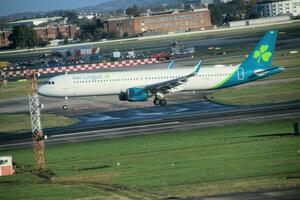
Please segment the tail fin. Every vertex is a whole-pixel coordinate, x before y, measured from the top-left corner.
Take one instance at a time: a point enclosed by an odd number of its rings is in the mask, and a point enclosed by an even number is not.
[[[169,63],[168,68],[169,69],[174,69],[175,63],[175,59],[174,59]]]
[[[246,70],[267,69],[272,68],[272,61],[274,53],[275,47],[278,31],[275,31],[271,30],[273,31],[268,31],[256,46],[251,52],[244,62],[240,65]]]

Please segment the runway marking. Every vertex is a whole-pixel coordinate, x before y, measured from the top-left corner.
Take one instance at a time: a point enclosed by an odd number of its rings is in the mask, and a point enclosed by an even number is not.
[[[150,126],[167,125],[173,125],[171,128],[181,128],[189,126],[193,126],[209,124],[222,123],[234,121],[243,121],[257,119],[262,119],[273,117],[279,117],[295,115],[299,115],[300,113],[300,112],[296,112],[292,113],[278,114],[273,115],[269,115],[252,117],[248,117],[240,119],[234,119],[222,120],[210,122],[205,122],[186,124],[179,124],[182,123],[178,121],[154,124],[141,125],[137,126],[127,127],[109,129],[103,130],[89,131],[77,133],[73,133],[61,135],[54,135],[50,137],[61,137],[73,135],[73,136],[78,135],[80,135],[86,133],[93,133],[97,132],[99,134],[88,135],[84,135],[75,137],[65,138],[49,139],[45,142],[65,141],[64,140],[70,141],[74,139],[76,140],[86,138],[97,137],[95,136],[110,137],[108,136],[118,137],[118,136],[122,137],[122,134],[131,133],[132,136],[150,134],[149,132],[143,133],[145,131],[153,131],[162,130],[171,127],[157,127],[155,128]],[[22,142],[20,143],[16,143],[10,144],[0,145],[0,149],[2,147],[12,147],[21,145],[25,145],[32,144],[32,142]],[[124,131],[117,132],[113,133],[102,133],[104,132],[111,131],[115,131],[118,130],[124,130]],[[142,129],[137,131],[135,129],[140,127],[142,128],[145,127],[149,127],[151,128]],[[126,130],[127,129],[132,129],[130,130]]]
[[[163,125],[167,125],[178,124],[181,122],[177,121],[175,121],[173,122],[158,123],[154,124],[141,125],[128,127],[114,128],[102,130],[89,131],[74,133],[63,134],[57,135],[52,135],[48,137],[54,138],[57,137],[61,137],[75,135],[79,135],[88,133],[101,132],[113,131],[120,130],[128,129],[133,128],[138,128],[149,127]]]
[[[26,142],[18,143],[14,143],[10,144],[0,145],[0,147],[6,147],[15,146],[22,145],[33,144],[32,140],[31,142]]]
[[[267,118],[273,117],[288,116],[293,115],[300,114],[300,112],[295,112],[297,113],[290,113],[273,115],[263,116],[251,117],[240,119],[233,119],[223,120],[212,122],[205,122],[189,124],[185,124],[175,125],[171,127],[173,128],[181,128],[189,126],[194,126],[206,124],[222,123],[226,122],[235,121],[242,121],[254,119]],[[95,131],[99,133],[98,134],[90,135],[85,135],[76,137],[66,138],[69,140],[75,139],[90,138],[97,136],[112,136],[124,134],[129,133],[133,133],[132,135],[134,135],[134,133],[136,130],[128,130],[119,132],[111,133],[102,133],[106,131],[107,130],[102,130],[104,131]],[[156,127],[158,128],[154,128],[142,129],[138,131],[141,136],[143,134],[140,132],[147,131],[154,131],[166,129],[168,127]],[[60,139],[51,139],[53,140],[48,140],[51,141],[60,141]],[[126,127],[122,128],[116,128],[119,129],[124,129],[131,128],[129,127]],[[168,125],[172,123],[171,122],[169,123],[160,123]],[[62,137],[65,135],[56,135]],[[152,125],[144,125],[148,127]],[[176,124],[181,123],[179,122],[175,122]],[[110,131],[115,129],[108,129]],[[137,127],[130,127],[132,128],[136,128]],[[79,135],[81,134],[77,134],[75,135]]]
[[[300,114],[300,112],[296,112],[294,113],[278,114],[273,115],[269,115],[261,116],[251,117],[239,119],[232,119],[224,120],[209,122],[203,122],[190,124],[182,125],[183,126],[192,126],[205,124],[209,124],[220,123],[234,121],[243,121],[255,119],[267,118],[274,117],[287,116]]]

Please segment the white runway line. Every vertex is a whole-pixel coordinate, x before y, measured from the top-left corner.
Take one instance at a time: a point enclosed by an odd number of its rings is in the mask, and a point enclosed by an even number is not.
[[[113,136],[113,137],[122,136],[122,134],[127,134],[131,133],[132,136],[149,134],[150,133],[146,131],[157,131],[162,130],[167,128],[171,128],[169,126],[174,129],[178,128],[182,128],[192,126],[206,125],[213,124],[231,122],[254,120],[259,119],[263,119],[277,117],[283,117],[295,115],[299,115],[300,113],[300,112],[293,112],[295,113],[275,114],[266,115],[264,116],[248,117],[240,119],[235,119],[221,120],[210,122],[205,122],[186,124],[182,124],[178,121],[162,123],[142,125],[136,126],[117,128],[102,130],[89,131],[76,133],[72,133],[66,134],[49,136],[52,138],[58,138],[56,139],[49,139],[45,142],[53,142],[58,141],[71,140],[75,139],[75,140],[95,137],[98,136],[104,137],[108,137]],[[21,143],[16,143],[12,144],[0,145],[0,149],[2,147],[12,147],[21,145],[25,145],[32,144],[32,142],[23,142]],[[162,125],[167,125],[167,127],[158,127],[154,128],[153,126],[164,126]],[[131,130],[137,128],[144,128],[146,129],[135,130]],[[82,134],[87,134],[90,133],[98,133],[96,134],[88,135],[84,135]],[[64,138],[62,137],[66,137],[67,136],[76,136],[74,137],[70,137]],[[118,131],[120,132],[115,132],[113,133],[110,131]],[[111,132],[109,133],[104,133],[106,132]],[[130,130],[125,130],[128,129]],[[147,133],[142,133],[145,132]]]
[[[153,124],[141,125],[128,127],[114,128],[102,130],[89,131],[73,133],[66,134],[54,135],[48,137],[54,138],[56,137],[60,137],[79,135],[89,133],[97,133],[102,132],[115,131],[127,129],[134,128],[139,128],[150,127],[162,125],[167,125],[178,124],[181,122],[176,121],[174,122],[159,123]]]

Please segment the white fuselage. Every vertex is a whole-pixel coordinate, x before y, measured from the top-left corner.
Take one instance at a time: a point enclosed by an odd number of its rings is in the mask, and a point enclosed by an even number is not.
[[[129,88],[136,87],[141,87],[162,82],[180,77],[185,76],[193,72],[193,68],[182,68],[180,69],[167,69],[145,70],[132,71],[110,72],[88,73],[69,74],[61,75],[51,78],[48,83],[39,88],[39,93],[46,96],[63,97],[107,95],[118,94],[125,91]],[[214,87],[232,75],[237,70],[238,66],[219,66],[215,67],[202,67],[197,75],[188,79],[188,81],[174,89],[175,91],[194,90],[203,90],[214,89]]]

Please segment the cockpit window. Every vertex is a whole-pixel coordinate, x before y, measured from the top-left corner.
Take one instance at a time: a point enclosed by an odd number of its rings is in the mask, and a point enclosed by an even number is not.
[[[52,84],[54,84],[54,81],[52,81]]]
[[[48,81],[47,85],[48,84],[54,84],[54,81]]]

